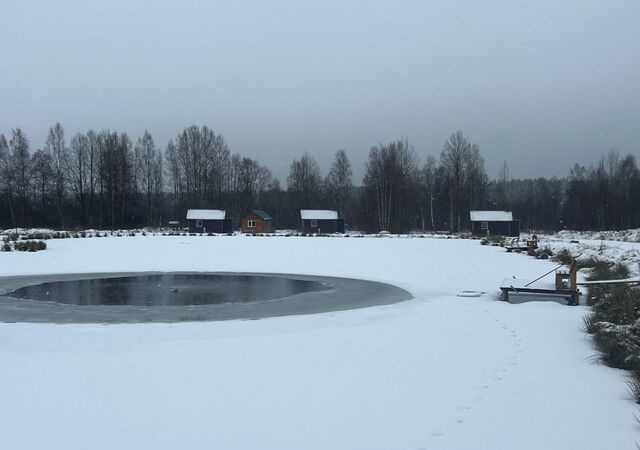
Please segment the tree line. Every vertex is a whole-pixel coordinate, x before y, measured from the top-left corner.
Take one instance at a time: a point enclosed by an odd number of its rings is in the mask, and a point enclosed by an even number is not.
[[[50,128],[43,147],[32,151],[28,138],[20,128],[12,129],[8,138],[0,134],[0,227],[33,227],[114,229],[165,226],[171,220],[183,221],[188,208],[226,209],[228,217],[239,219],[248,209],[264,209],[273,216],[277,228],[297,228],[300,208],[335,209],[352,230],[401,232],[442,230],[458,232],[469,228],[469,211],[475,209],[497,209],[512,210],[524,229],[551,231],[562,229],[620,229],[640,226],[640,175],[634,155],[620,155],[613,149],[590,167],[576,164],[564,178],[511,179],[506,162],[493,180],[488,177],[479,147],[458,130],[447,139],[438,155],[429,155],[422,161],[406,138],[370,148],[361,184],[354,184],[352,167],[346,151],[338,150],[327,174],[323,176],[315,159],[307,153],[292,161],[285,187],[257,160],[232,152],[222,135],[207,127],[190,126],[182,130],[162,149],[156,145],[151,134],[146,131],[134,141],[125,133],[110,130],[78,132],[67,142],[63,127],[56,124]]]

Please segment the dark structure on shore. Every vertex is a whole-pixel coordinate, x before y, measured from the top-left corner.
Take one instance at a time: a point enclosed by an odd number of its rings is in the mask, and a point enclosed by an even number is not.
[[[221,210],[195,209],[189,209],[186,217],[190,234],[191,233],[233,233],[233,219],[226,218],[226,212]]]
[[[345,231],[344,219],[339,219],[336,211],[326,210],[304,210],[300,210],[301,220],[300,225],[302,233],[311,233],[315,234],[326,233],[344,233]]]
[[[514,220],[511,211],[470,211],[470,218],[472,226],[472,234],[475,236],[500,236],[519,237],[520,233],[520,220]]]
[[[251,210],[242,217],[240,226],[243,233],[271,233],[273,230],[273,219],[269,214],[262,210]]]

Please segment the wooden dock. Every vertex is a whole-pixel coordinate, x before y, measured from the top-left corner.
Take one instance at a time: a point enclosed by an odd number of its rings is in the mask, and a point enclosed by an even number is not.
[[[518,279],[513,277],[504,279],[500,287],[502,294],[503,300],[511,302],[510,298],[510,294],[523,295],[531,295],[545,297],[554,300],[561,300],[564,304],[575,305],[579,304],[579,300],[580,292],[577,287],[577,265],[574,260],[568,269],[563,266],[554,269],[533,280]],[[555,271],[555,283],[540,281],[544,278],[549,275]]]
[[[538,247],[538,239],[537,235],[533,235],[531,239],[523,242],[516,239],[512,240],[509,244],[505,245],[505,249],[509,252],[516,251],[525,251],[536,250]]]
[[[577,305],[579,302],[580,291],[577,289],[557,289],[551,284],[546,284],[530,285],[531,280],[518,279],[512,278],[506,278],[501,284],[500,289],[502,292],[502,299],[509,302],[517,303],[516,299],[511,295],[519,296],[523,295],[534,296],[541,298],[547,298],[551,300],[558,300],[562,303],[570,305]]]

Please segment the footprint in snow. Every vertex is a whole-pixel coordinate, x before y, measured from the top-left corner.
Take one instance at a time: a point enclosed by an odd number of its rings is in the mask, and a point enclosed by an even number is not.
[[[431,438],[432,437],[440,437],[444,436],[444,433],[440,431],[434,431],[430,433]]]

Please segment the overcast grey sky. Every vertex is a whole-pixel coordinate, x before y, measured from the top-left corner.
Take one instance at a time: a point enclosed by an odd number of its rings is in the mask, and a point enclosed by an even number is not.
[[[481,148],[491,178],[506,159],[514,176],[564,175],[575,160],[590,164],[611,147],[638,155],[640,148],[640,1],[460,1],[231,1],[0,1],[0,132],[8,134],[13,127],[23,127],[35,149],[43,145],[48,127],[59,120],[68,135],[91,128],[125,130],[134,140],[147,128],[162,148],[184,125],[206,125],[225,136],[233,151],[258,159],[284,181],[291,161],[306,150],[315,157],[325,173],[337,148],[348,150],[358,181],[370,146],[407,136],[422,159],[429,154],[438,155],[449,134],[460,128]]]

